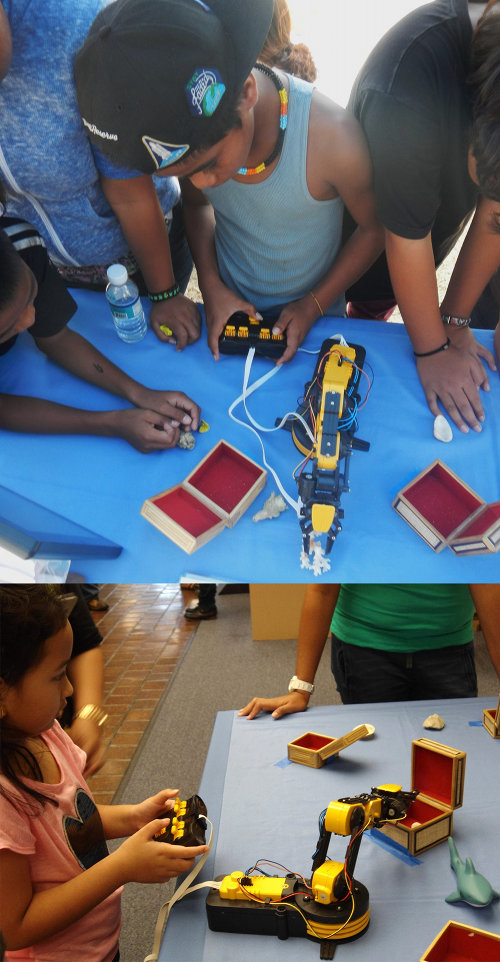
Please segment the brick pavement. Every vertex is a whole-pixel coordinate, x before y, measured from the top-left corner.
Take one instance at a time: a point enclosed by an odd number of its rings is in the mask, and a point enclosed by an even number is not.
[[[179,659],[197,628],[183,617],[184,608],[194,597],[192,592],[181,591],[177,584],[108,584],[100,586],[100,597],[110,605],[108,612],[92,614],[104,639],[102,648],[105,662],[105,689],[103,706],[109,716],[105,724],[106,760],[102,769],[88,780],[97,803],[107,804],[112,801],[159,700],[170,680]]]

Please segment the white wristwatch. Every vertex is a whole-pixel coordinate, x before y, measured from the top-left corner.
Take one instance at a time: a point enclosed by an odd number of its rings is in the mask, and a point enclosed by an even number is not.
[[[314,690],[314,684],[309,683],[300,679],[294,675],[290,680],[288,688],[289,692],[296,690],[303,691],[312,694]]]

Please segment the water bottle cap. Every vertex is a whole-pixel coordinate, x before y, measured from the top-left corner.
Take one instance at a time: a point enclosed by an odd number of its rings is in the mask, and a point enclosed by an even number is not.
[[[110,284],[119,286],[126,283],[128,279],[128,273],[125,266],[117,263],[109,266],[107,270],[107,277]]]

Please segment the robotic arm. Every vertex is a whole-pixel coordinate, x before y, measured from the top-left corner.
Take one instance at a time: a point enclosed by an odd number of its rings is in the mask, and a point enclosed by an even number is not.
[[[346,898],[350,891],[354,870],[358,855],[363,833],[368,827],[377,827],[388,821],[396,821],[405,817],[409,806],[416,797],[417,791],[404,792],[400,786],[391,784],[372,788],[371,793],[331,802],[320,818],[320,834],[316,851],[313,857],[312,889],[315,900],[324,904],[329,904]],[[350,840],[346,852],[344,862],[334,862],[326,859],[329,844],[332,833],[345,836],[350,835]]]
[[[369,443],[354,437],[357,427],[357,412],[360,399],[359,389],[365,354],[364,347],[342,344],[332,338],[323,342],[312,380],[305,385],[304,396],[296,412],[301,417],[293,420],[290,428],[295,445],[305,457],[296,478],[301,506],[299,518],[303,537],[304,553],[309,554],[312,534],[326,535],[324,554],[330,553],[333,542],[342,526],[343,510],[340,506],[341,494],[349,490],[349,460],[353,449],[368,451]]]
[[[252,934],[272,934],[283,940],[291,936],[304,937],[321,943],[321,959],[332,959],[335,945],[338,941],[346,942],[360,937],[367,929],[369,922],[369,896],[366,886],[352,878],[364,829],[404,818],[408,808],[417,795],[416,791],[403,791],[399,785],[382,785],[364,794],[331,802],[320,818],[320,834],[313,860],[311,880],[290,871],[283,877],[253,874],[258,864],[245,872],[237,871],[220,878],[220,888],[211,890],[207,898],[207,913],[210,928],[216,931],[241,932]],[[344,861],[339,862],[326,859],[332,833],[350,837]]]

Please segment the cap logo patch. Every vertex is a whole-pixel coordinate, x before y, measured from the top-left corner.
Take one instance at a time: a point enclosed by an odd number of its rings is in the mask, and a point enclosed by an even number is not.
[[[198,68],[194,73],[185,88],[190,113],[194,116],[212,116],[216,109],[226,89],[224,84],[218,71],[210,68]]]
[[[181,159],[182,156],[190,149],[189,145],[174,145],[165,143],[144,135],[142,141],[153,160],[157,169],[162,169],[170,166]]]

